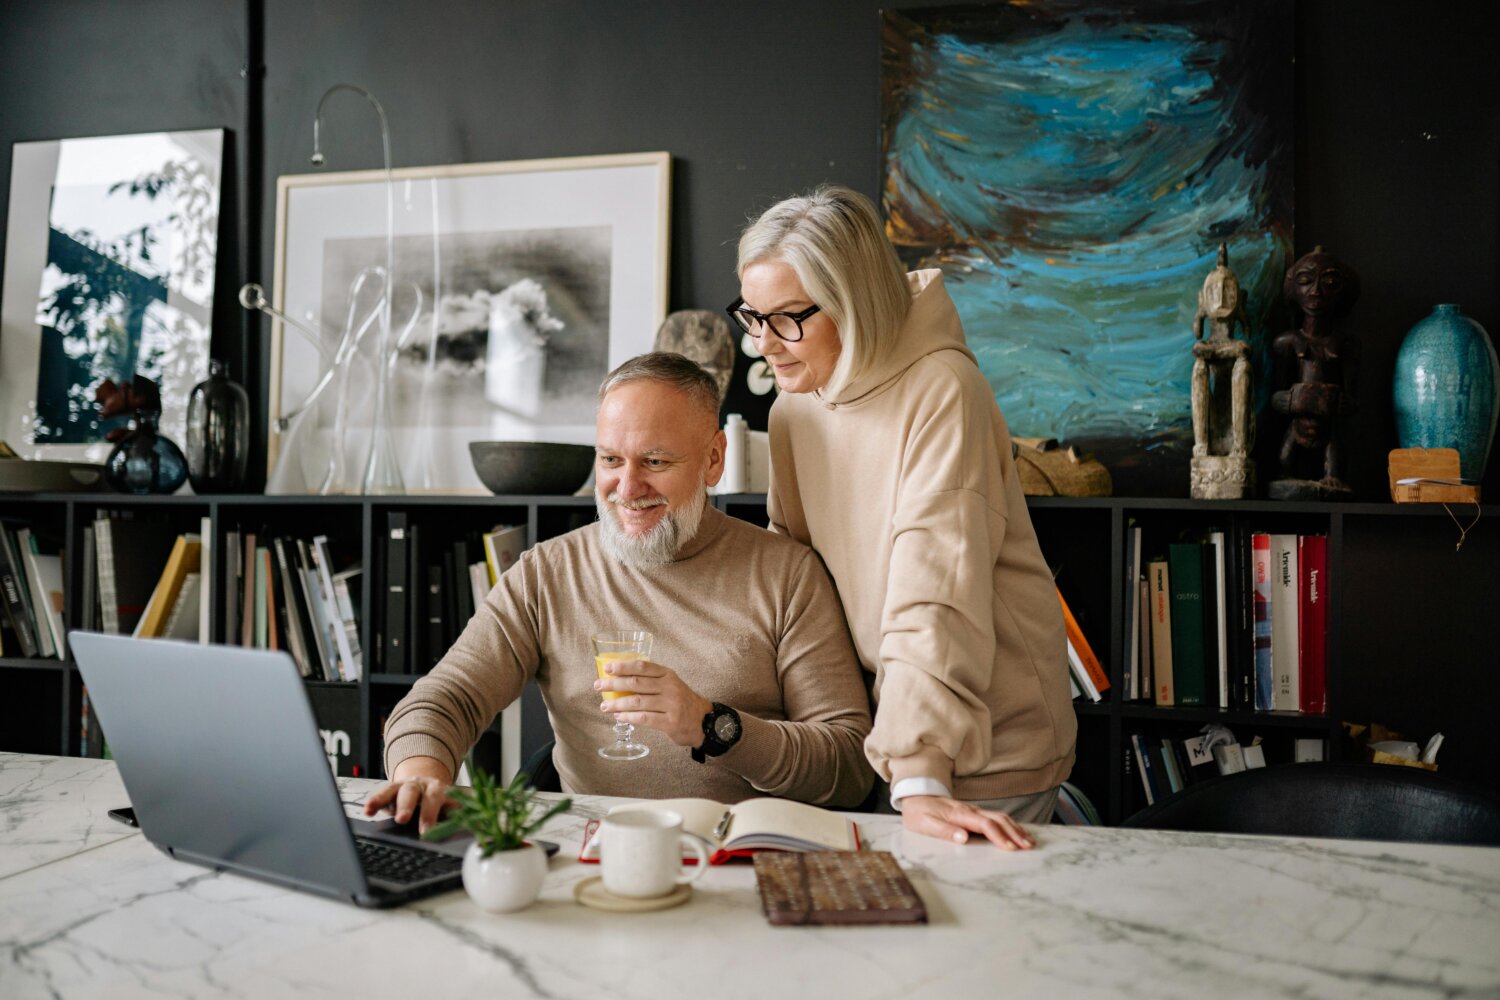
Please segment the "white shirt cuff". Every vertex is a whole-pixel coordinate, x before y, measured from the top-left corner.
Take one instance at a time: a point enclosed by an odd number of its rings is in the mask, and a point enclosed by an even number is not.
[[[951,791],[940,781],[934,778],[922,776],[902,778],[891,787],[890,799],[892,807],[900,812],[900,800],[909,796],[927,795],[951,798]]]

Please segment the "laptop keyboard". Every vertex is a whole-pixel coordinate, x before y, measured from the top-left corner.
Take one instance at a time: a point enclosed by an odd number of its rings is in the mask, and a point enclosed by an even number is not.
[[[462,868],[463,858],[419,848],[397,846],[360,837],[354,837],[361,863],[367,878],[403,885],[415,885],[435,878],[457,874]]]

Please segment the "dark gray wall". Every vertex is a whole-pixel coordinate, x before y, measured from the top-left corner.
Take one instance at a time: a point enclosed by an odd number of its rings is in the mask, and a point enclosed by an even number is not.
[[[564,0],[542,3],[511,0],[255,0],[58,0],[0,6],[0,149],[19,139],[217,126],[237,129],[241,153],[261,139],[240,67],[257,49],[254,25],[264,29],[264,155],[257,230],[234,235],[224,287],[271,276],[275,177],[308,170],[313,108],[327,86],[345,80],[372,88],[389,112],[396,166],[658,150],[674,154],[671,307],[719,308],[735,295],[734,240],[746,217],[781,197],[830,179],[878,193],[878,2]],[[1304,0],[1297,5],[1297,245],[1302,252],[1321,242],[1361,272],[1365,291],[1353,321],[1364,342],[1360,421],[1348,444],[1355,484],[1368,499],[1384,495],[1384,454],[1394,443],[1389,376],[1400,337],[1437,302],[1456,301],[1493,331],[1500,327],[1500,73],[1482,7]],[[365,108],[341,98],[328,115],[329,170],[379,166],[379,148]],[[234,359],[241,347],[239,317],[229,317],[215,333],[218,351]],[[264,369],[269,326],[255,323],[247,352]],[[1500,462],[1491,462],[1487,492],[1500,496]],[[759,423],[758,402],[742,395],[735,403]],[[9,157],[0,164],[0,190],[8,190]],[[256,370],[249,378],[263,400],[266,382]],[[258,158],[235,175],[254,178]]]

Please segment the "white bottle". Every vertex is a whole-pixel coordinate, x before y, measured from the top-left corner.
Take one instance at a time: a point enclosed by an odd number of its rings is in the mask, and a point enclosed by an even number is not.
[[[747,438],[747,425],[742,416],[735,413],[727,414],[724,430],[726,436],[725,465],[724,474],[719,484],[718,492],[724,494],[742,493],[747,489],[748,473]]]

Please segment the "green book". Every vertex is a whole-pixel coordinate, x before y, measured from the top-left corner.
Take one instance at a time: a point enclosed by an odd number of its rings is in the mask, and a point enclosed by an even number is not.
[[[1206,702],[1206,666],[1205,655],[1203,553],[1200,543],[1170,543],[1168,554],[1168,563],[1171,599],[1171,640],[1175,704],[1182,706],[1203,706]]]

